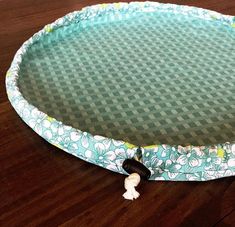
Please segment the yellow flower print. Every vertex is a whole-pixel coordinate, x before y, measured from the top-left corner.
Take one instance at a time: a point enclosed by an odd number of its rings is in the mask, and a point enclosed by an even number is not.
[[[51,117],[48,116],[46,119],[47,120],[50,122],[53,122],[55,119]]]
[[[50,25],[46,25],[45,28],[46,32],[49,32],[47,33],[52,32],[52,29]]]
[[[132,149],[138,147],[130,143],[126,142],[125,145],[128,149]]]
[[[58,148],[63,150],[62,146],[58,144],[52,144]]]
[[[144,146],[144,149],[154,149],[158,147],[157,145],[147,145],[149,146]]]
[[[104,9],[105,8],[109,5],[107,4],[103,3],[105,4],[100,4],[100,8]]]
[[[121,8],[121,3],[114,3],[114,7],[117,9]]]
[[[221,158],[224,158],[225,152],[222,148],[218,148],[217,151],[217,156]]]
[[[7,71],[6,76],[7,77],[11,76],[12,75],[11,71]]]

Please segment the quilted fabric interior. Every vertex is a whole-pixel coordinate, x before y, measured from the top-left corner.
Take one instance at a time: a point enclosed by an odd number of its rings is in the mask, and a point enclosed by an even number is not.
[[[95,20],[88,20],[60,28],[41,38],[30,47],[24,57],[21,67],[19,82],[19,87],[24,97],[31,103],[50,116],[81,130],[111,138],[124,140],[137,145],[146,145],[162,143],[173,144],[192,144],[196,145],[211,144],[235,140],[235,69],[234,65],[235,55],[235,29],[215,20],[208,21],[171,12],[154,12],[144,13],[140,12],[121,16],[105,15]]]

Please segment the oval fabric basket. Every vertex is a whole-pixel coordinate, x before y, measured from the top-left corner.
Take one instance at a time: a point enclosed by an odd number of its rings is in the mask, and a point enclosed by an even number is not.
[[[36,133],[55,146],[81,159],[113,171],[126,174],[122,167],[123,160],[133,158],[139,145],[143,151],[142,162],[151,172],[151,180],[202,181],[235,175],[235,113],[235,70],[234,66],[235,54],[235,17],[222,15],[216,12],[192,7],[152,2],[125,3],[103,4],[87,7],[79,11],[71,13],[46,26],[23,44],[16,54],[6,77],[7,94],[12,105],[18,114]]]

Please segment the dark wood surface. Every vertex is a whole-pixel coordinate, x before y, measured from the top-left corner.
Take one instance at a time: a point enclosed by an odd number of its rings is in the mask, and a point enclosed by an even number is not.
[[[235,182],[234,177],[207,182],[144,182],[138,189],[141,194],[140,198],[132,203],[121,198],[124,191],[123,184],[124,176],[106,170],[87,163],[69,155],[46,142],[25,125],[17,115],[7,100],[5,89],[5,74],[15,53],[22,43],[45,25],[69,12],[80,9],[85,6],[105,2],[96,0],[86,1],[82,0],[0,0],[0,136],[0,226],[92,226],[208,226],[235,226]],[[214,10],[227,14],[235,15],[235,0],[173,0],[167,2],[197,6]]]

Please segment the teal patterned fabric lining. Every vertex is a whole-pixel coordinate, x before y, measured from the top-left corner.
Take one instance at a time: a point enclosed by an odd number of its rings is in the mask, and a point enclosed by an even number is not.
[[[77,23],[58,29],[46,36],[42,36],[39,41],[30,47],[25,55],[20,68],[19,88],[26,99],[42,111],[66,124],[84,131],[124,141],[141,146],[160,143],[175,144],[190,144],[199,145],[219,143],[229,140],[235,141],[235,98],[234,94],[235,74],[235,68],[226,66],[232,65],[235,58],[235,52],[230,52],[234,45],[235,33],[230,32],[232,28],[219,23],[170,12],[139,12],[117,20],[111,20],[112,13],[94,20]]]
[[[6,77],[7,92],[9,99],[19,115],[34,131],[51,143],[67,152],[87,161],[116,172],[125,173],[121,166],[123,161],[134,156],[137,145],[141,145],[143,152],[143,162],[152,172],[151,180],[209,180],[234,175],[235,171],[235,100],[235,71],[233,65],[235,57],[234,45],[235,35],[235,21],[233,16],[225,16],[215,12],[191,7],[149,2],[104,4],[88,7],[80,11],[71,13],[49,25],[25,42],[16,55]],[[160,144],[151,146],[148,144]]]

